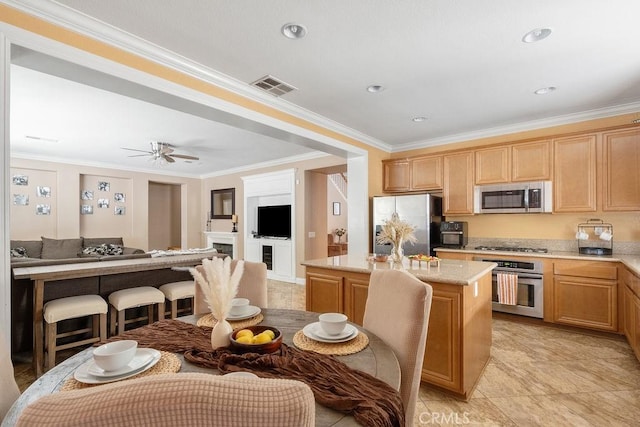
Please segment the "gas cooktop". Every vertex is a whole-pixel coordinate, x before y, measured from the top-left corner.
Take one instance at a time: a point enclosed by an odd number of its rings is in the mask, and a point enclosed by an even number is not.
[[[500,246],[479,246],[475,247],[476,250],[491,251],[499,251],[514,252],[537,253],[546,253],[549,251],[545,248],[532,248],[522,247]]]

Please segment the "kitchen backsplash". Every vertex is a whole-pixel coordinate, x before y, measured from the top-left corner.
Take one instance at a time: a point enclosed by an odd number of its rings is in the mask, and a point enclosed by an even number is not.
[[[515,239],[475,238],[469,237],[466,249],[472,249],[478,246],[512,246],[532,248],[546,248],[550,252],[573,252],[578,253],[578,241],[574,239],[568,240],[542,239]],[[640,242],[622,241],[620,242],[614,241],[613,246],[613,255],[620,254],[640,255]]]

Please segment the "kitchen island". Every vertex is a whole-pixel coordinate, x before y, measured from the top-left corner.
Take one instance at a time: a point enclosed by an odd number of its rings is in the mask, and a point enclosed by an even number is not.
[[[402,265],[385,262],[369,262],[365,256],[345,255],[301,262],[306,268],[306,310],[318,312],[341,312],[346,314],[352,322],[362,325],[371,271],[382,269],[404,269],[434,288],[422,374],[422,381],[466,400],[470,397],[489,359],[492,339],[492,315],[491,298],[492,288],[491,271],[497,264],[483,262],[459,260],[440,260],[439,265],[413,262],[405,258]]]

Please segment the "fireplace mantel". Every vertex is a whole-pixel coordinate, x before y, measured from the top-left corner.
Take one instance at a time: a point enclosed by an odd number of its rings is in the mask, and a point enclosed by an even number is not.
[[[217,247],[214,245],[230,245],[231,247],[230,255],[231,255],[233,259],[238,259],[238,233],[228,232],[209,232],[205,231],[204,233],[206,240],[206,247]],[[223,252],[218,247],[218,252]]]

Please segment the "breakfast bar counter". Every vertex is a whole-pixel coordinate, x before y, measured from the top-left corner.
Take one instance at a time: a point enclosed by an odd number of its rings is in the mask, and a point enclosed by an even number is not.
[[[370,276],[373,271],[383,269],[403,269],[433,287],[433,295],[422,375],[422,381],[465,400],[469,399],[489,359],[492,339],[492,310],[491,303],[492,285],[491,270],[496,267],[496,263],[459,260],[441,260],[432,263],[412,261],[405,257],[402,263],[372,262],[365,255],[359,256],[352,254],[301,262],[306,268],[306,310],[317,312],[341,312],[347,315],[352,322],[362,325]]]

